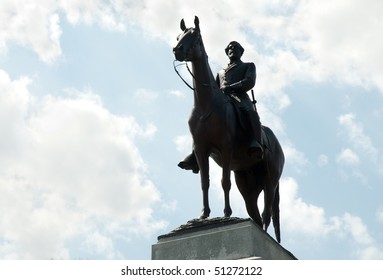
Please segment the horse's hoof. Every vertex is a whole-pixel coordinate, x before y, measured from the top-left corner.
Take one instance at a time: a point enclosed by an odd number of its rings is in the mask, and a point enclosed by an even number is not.
[[[229,211],[224,211],[224,217],[227,218],[231,217],[232,213],[232,212],[231,208]]]
[[[203,211],[199,217],[199,219],[204,219],[202,220],[209,218],[210,214],[210,210],[208,211]]]
[[[268,226],[267,227],[264,223],[263,227],[262,227],[265,232],[267,232]]]

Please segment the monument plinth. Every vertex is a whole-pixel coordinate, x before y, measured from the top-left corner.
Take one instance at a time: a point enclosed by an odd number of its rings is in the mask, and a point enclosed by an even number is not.
[[[169,233],[158,237],[158,242],[152,246],[152,260],[223,260],[246,259],[285,260],[295,260],[295,256],[285,249],[270,236],[266,233],[250,219],[230,218],[215,218],[204,220],[193,220]]]

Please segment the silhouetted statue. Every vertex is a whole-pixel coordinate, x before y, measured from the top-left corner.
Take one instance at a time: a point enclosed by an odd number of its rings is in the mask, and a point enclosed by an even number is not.
[[[218,72],[216,79],[217,85],[224,93],[232,98],[237,102],[237,106],[244,114],[249,124],[249,132],[252,140],[249,145],[248,151],[249,155],[262,159],[263,155],[263,149],[261,145],[261,125],[259,116],[256,109],[255,102],[251,101],[247,93],[250,90],[254,87],[256,79],[256,68],[254,63],[245,63],[241,61],[241,57],[244,53],[244,49],[237,41],[233,41],[224,49],[230,61],[227,67]],[[193,170],[194,173],[198,173],[199,168],[193,151],[192,154],[188,155],[184,160],[180,162],[178,166],[187,170]]]
[[[181,20],[180,28],[184,32],[177,37],[178,43],[173,49],[176,60],[181,61],[190,61],[192,65],[194,104],[189,121],[189,126],[193,139],[193,153],[183,161],[187,166],[182,166],[196,172],[200,171],[201,183],[203,194],[203,207],[200,219],[208,218],[210,214],[208,194],[209,184],[209,156],[213,158],[218,165],[222,167],[222,185],[225,203],[224,212],[224,217],[230,217],[232,213],[229,197],[229,192],[231,187],[230,172],[234,171],[237,185],[244,199],[249,216],[261,227],[266,231],[271,221],[272,216],[277,241],[280,242],[279,207],[279,180],[284,166],[284,155],[278,140],[270,129],[264,126],[259,130],[260,124],[258,115],[246,92],[255,85],[255,65],[251,63],[243,63],[240,59],[244,49],[235,41],[231,42],[225,50],[230,60],[229,66],[218,73],[216,80],[209,66],[208,59],[201,36],[198,17],[195,17],[195,28],[186,28],[184,20]],[[262,189],[264,193],[265,206],[261,217],[257,204],[258,197]]]

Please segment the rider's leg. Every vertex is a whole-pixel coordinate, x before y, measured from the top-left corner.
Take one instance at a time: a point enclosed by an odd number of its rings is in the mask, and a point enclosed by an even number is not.
[[[264,158],[263,157],[263,149],[261,143],[261,125],[259,116],[257,112],[258,111],[252,110],[246,110],[247,116],[248,114],[248,119],[250,124],[252,140],[249,146],[248,153],[252,156],[254,156],[260,159]]]

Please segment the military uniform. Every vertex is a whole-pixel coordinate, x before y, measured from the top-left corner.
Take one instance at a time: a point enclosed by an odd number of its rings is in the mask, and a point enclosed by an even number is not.
[[[234,63],[229,64],[226,68],[218,72],[216,79],[218,86],[223,89],[225,93],[234,98],[239,102],[239,108],[245,113],[250,125],[250,133],[253,140],[252,141],[249,147],[249,153],[257,152],[259,157],[262,157],[263,152],[261,144],[261,125],[259,116],[247,93],[250,90],[254,87],[256,79],[256,68],[254,63],[246,63],[239,60]]]
[[[241,61],[237,63],[230,64],[225,68],[218,72],[216,79],[217,83],[220,88],[225,88],[231,86],[225,90],[225,93],[232,94],[240,99],[240,107],[246,111],[255,109],[247,93],[250,90],[254,87],[256,78],[256,68],[254,63],[245,63]]]

